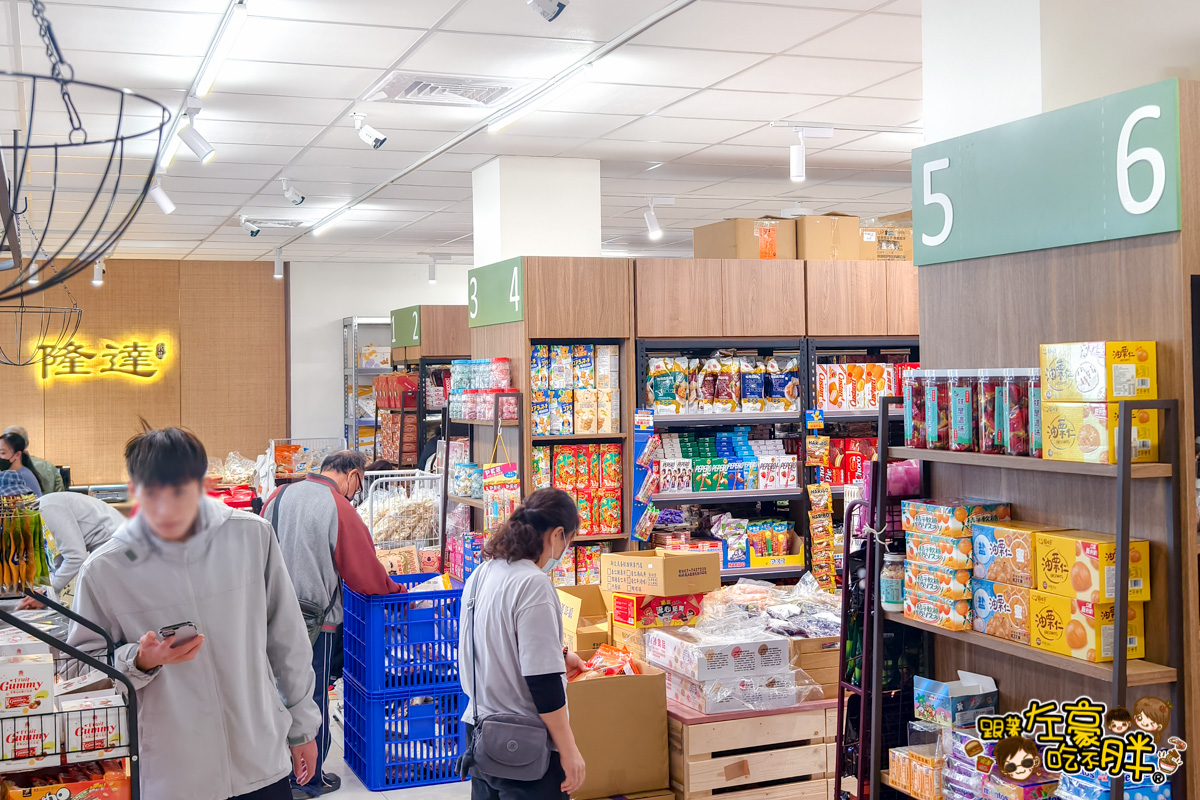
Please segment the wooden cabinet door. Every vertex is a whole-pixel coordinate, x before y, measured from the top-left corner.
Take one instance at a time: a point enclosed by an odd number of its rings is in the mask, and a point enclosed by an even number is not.
[[[889,336],[919,336],[919,309],[918,268],[911,262],[883,262],[887,264],[886,281],[887,313],[887,327]]]
[[[808,336],[888,336],[886,262],[872,261],[810,261],[806,262],[807,306]]]
[[[636,336],[642,338],[677,337],[711,338],[720,329],[723,310],[722,290],[723,282],[723,262],[719,260],[639,259],[635,263],[636,299]],[[603,298],[596,298],[596,302],[603,302]]]
[[[724,303],[722,335],[729,337],[801,337],[806,335],[805,283],[805,262],[791,260],[728,260],[723,262],[722,294]]]

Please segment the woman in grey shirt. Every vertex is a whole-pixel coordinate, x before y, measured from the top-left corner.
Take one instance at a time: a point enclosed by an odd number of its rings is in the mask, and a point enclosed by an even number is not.
[[[32,462],[27,451],[28,444],[22,436],[14,432],[9,432],[0,435],[0,469],[13,470],[19,474],[29,488],[31,494],[41,498],[43,493],[41,486],[32,468]]]
[[[571,730],[565,696],[566,675],[576,673],[583,665],[577,654],[566,652],[562,645],[561,606],[549,575],[562,559],[579,529],[577,502],[561,489],[541,489],[528,496],[484,546],[485,563],[471,574],[464,589],[464,599],[474,600],[473,611],[463,610],[460,632],[460,676],[470,703],[463,718],[468,722],[497,714],[519,715],[544,722],[554,747],[546,773],[536,781],[518,781],[493,777],[472,770],[472,800],[564,800],[583,785],[586,767]]]

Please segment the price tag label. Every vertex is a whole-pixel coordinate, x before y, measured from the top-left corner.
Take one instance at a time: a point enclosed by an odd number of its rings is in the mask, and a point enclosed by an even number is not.
[[[468,271],[467,304],[469,327],[475,328],[524,320],[523,258],[518,257]]]
[[[810,409],[805,411],[806,423],[807,430],[822,430],[824,427],[824,415],[823,410],[817,409]]]
[[[634,425],[636,430],[654,430],[654,414],[653,410],[645,409],[639,409],[635,411]]]
[[[391,311],[391,344],[392,348],[412,346],[419,346],[421,342],[421,306],[414,306]]]

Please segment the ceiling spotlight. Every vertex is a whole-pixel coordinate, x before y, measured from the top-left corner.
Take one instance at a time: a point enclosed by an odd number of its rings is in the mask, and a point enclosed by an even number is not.
[[[148,191],[148,195],[158,207],[163,214],[169,215],[176,210],[176,206],[162,187],[160,179],[157,176],[153,181]]]
[[[536,10],[547,22],[552,22],[559,17],[571,0],[526,0],[526,3]]]
[[[104,281],[105,267],[104,259],[100,258],[94,262],[92,282],[91,282],[93,286],[98,287],[102,286]]]
[[[296,206],[303,204],[306,198],[300,192],[290,185],[287,178],[281,178],[284,197]]]
[[[644,217],[647,226],[648,234],[648,238],[652,240],[658,240],[662,238],[663,233],[656,216],[654,209],[656,205],[675,205],[675,198],[669,198],[661,197],[659,198],[650,198],[649,203],[649,209],[645,212]]]
[[[791,145],[790,148],[790,179],[794,182],[803,182],[806,178],[806,150],[802,134],[800,143]]]
[[[284,262],[281,248],[276,248],[274,252],[274,272],[273,277],[278,280],[284,279]]]
[[[181,141],[186,144],[203,164],[207,164],[212,161],[216,154],[215,148],[197,131],[194,123],[182,129],[178,134]]]
[[[387,137],[365,122],[365,114],[361,113],[350,114],[354,120],[354,125],[360,139],[370,146],[374,149],[378,149],[387,141]]]
[[[27,283],[31,286],[36,286],[40,284],[40,279],[38,274],[39,266],[36,257],[30,261],[30,274]]]
[[[260,228],[249,220],[246,216],[239,217],[241,227],[246,231],[247,231],[252,238],[257,236],[260,232]]]
[[[428,268],[428,283],[432,285],[437,283],[437,261],[431,261]]]

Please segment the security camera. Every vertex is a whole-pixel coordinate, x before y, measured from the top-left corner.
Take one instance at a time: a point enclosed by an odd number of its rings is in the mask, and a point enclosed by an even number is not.
[[[548,22],[552,22],[559,17],[571,0],[526,0],[527,4],[534,8]]]
[[[307,199],[300,192],[293,187],[289,185],[288,179],[283,178],[281,179],[284,197],[295,205],[300,205]]]
[[[247,231],[252,238],[257,236],[260,232],[260,228],[252,223],[244,216],[240,218],[240,223],[242,228]]]
[[[387,141],[387,137],[369,125],[365,123],[365,115],[360,113],[351,114],[353,116],[355,128],[360,138],[374,149],[378,149]]]

